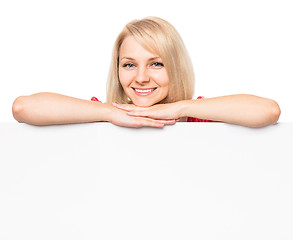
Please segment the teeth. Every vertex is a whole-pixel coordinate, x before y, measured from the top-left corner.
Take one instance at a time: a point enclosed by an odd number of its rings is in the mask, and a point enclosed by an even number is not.
[[[138,89],[136,89],[134,88],[135,91],[141,93],[147,93],[155,90],[155,88],[151,89],[144,90]]]

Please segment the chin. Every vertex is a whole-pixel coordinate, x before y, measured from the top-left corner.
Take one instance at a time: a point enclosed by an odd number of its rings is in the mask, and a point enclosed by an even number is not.
[[[135,106],[140,107],[150,107],[156,104],[159,104],[164,102],[165,98],[164,99],[160,100],[162,99],[153,100],[149,99],[133,99],[132,102]]]
[[[151,103],[137,102],[133,102],[135,106],[140,107],[150,107],[156,104],[157,103]]]
[[[150,107],[156,104],[157,103],[159,102],[153,99],[140,99],[134,98],[132,99],[131,99],[133,104],[138,107]]]

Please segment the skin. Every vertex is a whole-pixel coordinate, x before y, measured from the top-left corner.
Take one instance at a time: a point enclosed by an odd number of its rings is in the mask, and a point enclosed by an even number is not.
[[[169,78],[166,70],[162,62],[162,60],[157,54],[153,54],[144,49],[133,37],[127,37],[123,42],[121,46],[119,57],[120,60],[119,65],[119,79],[122,86],[126,94],[132,101],[136,106],[141,107],[149,107],[159,102],[164,99],[168,95],[169,85]],[[137,93],[134,89],[144,90],[147,89],[154,89],[150,95],[141,94]]]
[[[130,127],[162,127],[166,125],[171,125],[179,121],[186,121],[187,117],[193,117],[229,123],[251,127],[261,127],[277,123],[281,112],[277,103],[273,100],[252,95],[244,94],[233,95],[197,100],[186,100],[165,104],[157,104],[168,95],[169,83],[167,72],[159,56],[153,53],[147,51],[131,37],[127,37],[122,44],[119,56],[119,78],[125,92],[134,104],[111,104],[89,101],[59,94],[44,92],[31,95],[18,97],[14,102],[12,108],[14,118],[19,122],[28,123],[34,125],[47,125],[77,123],[81,123],[99,121],[107,121],[119,126]],[[155,90],[150,94],[136,94],[134,89],[143,90],[150,89]]]
[[[160,119],[182,121],[187,121],[187,116],[236,124],[252,127],[259,127],[274,124],[278,121],[280,114],[280,109],[277,103],[273,100],[245,94],[226,96],[208,99],[198,100],[187,100],[166,104],[156,104],[165,98],[168,94],[168,87],[169,81],[166,69],[163,65],[161,58],[155,54],[153,54],[144,49],[133,37],[126,38],[121,46],[119,57],[121,61],[119,64],[119,78],[125,92],[134,104],[112,104],[116,107],[127,112],[128,116],[145,117],[153,119]],[[150,95],[146,96],[138,96],[132,88],[152,88],[157,87],[155,91]],[[159,63],[154,65],[154,61],[149,60],[153,59]]]

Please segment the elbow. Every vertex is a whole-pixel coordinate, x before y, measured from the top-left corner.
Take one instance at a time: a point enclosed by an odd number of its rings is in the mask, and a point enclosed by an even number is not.
[[[270,100],[265,107],[263,107],[261,116],[259,118],[257,122],[254,123],[252,127],[262,127],[275,124],[278,122],[281,112],[281,110],[277,102],[273,100]]]
[[[270,124],[276,124],[278,122],[281,112],[281,110],[277,102],[273,100],[272,100],[270,104],[269,110],[269,114],[268,119],[269,117]]]
[[[21,123],[22,122],[24,122],[25,108],[25,96],[19,96],[21,97],[17,97],[13,103],[12,110],[13,115],[14,119]]]

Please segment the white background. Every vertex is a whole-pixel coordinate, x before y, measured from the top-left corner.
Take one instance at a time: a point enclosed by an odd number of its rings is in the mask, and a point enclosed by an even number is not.
[[[0,0],[0,79],[1,83],[0,94],[0,122],[14,121],[11,110],[12,103],[17,96],[31,94],[44,91],[54,92],[89,100],[94,95],[104,102],[106,98],[105,89],[113,43],[125,24],[134,19],[138,19],[148,16],[157,16],[165,19],[175,26],[182,37],[191,56],[195,70],[196,78],[196,86],[195,97],[199,95],[210,97],[241,93],[247,93],[275,99],[281,107],[282,111],[280,122],[293,121],[293,102],[291,82],[293,78],[292,68],[293,64],[293,3],[289,0],[268,1],[254,0],[236,1],[232,0],[214,1],[161,0],[157,1],[120,1],[116,0],[98,1],[71,1],[67,0],[35,1],[8,1]]]

